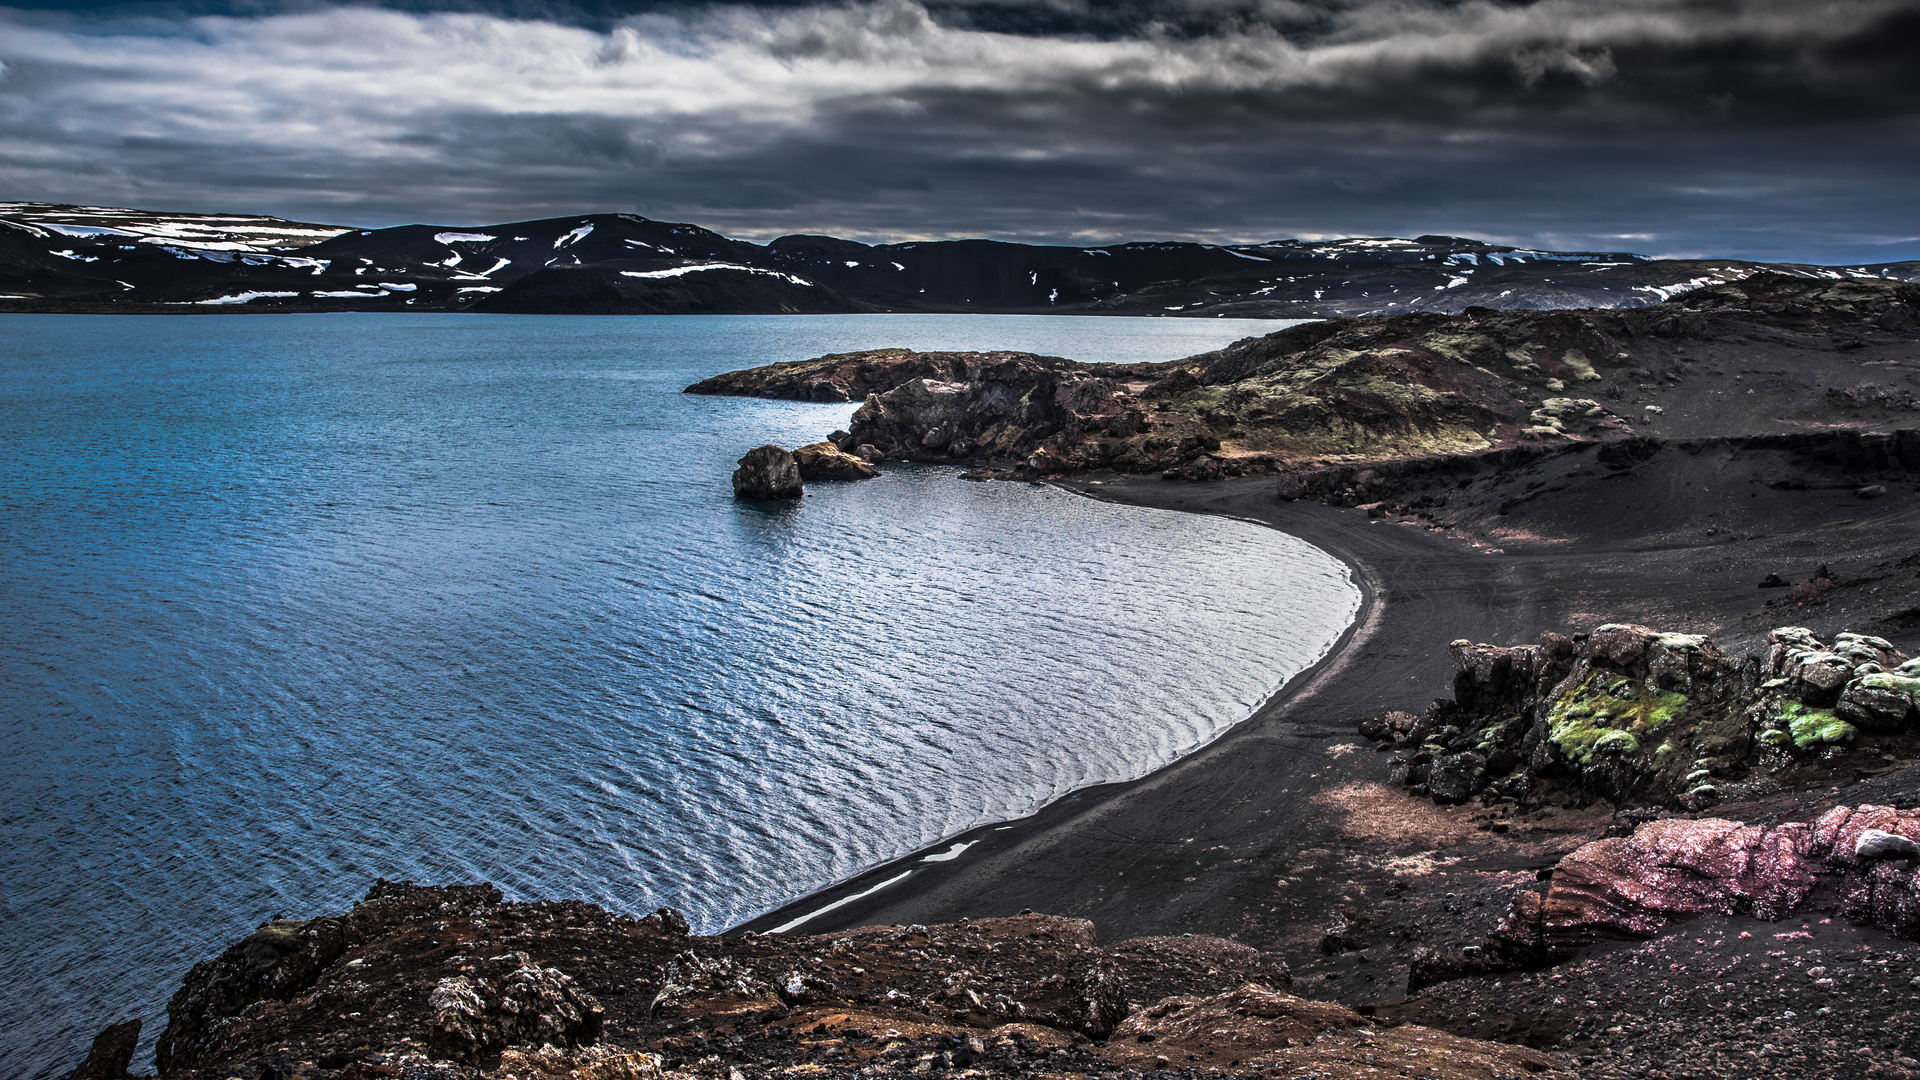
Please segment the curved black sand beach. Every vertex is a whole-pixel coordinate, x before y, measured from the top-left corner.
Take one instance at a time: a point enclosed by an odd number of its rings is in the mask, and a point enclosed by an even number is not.
[[[1137,781],[1082,790],[1025,819],[956,837],[970,844],[957,858],[928,862],[954,842],[888,864],[742,925],[739,930],[815,933],[871,924],[933,923],[1035,910],[1091,919],[1104,940],[1183,933],[1221,934],[1285,957],[1308,994],[1359,1003],[1399,997],[1405,987],[1407,947],[1360,959],[1319,949],[1323,929],[1339,910],[1367,912],[1376,938],[1434,942],[1450,934],[1465,942],[1484,930],[1505,891],[1608,829],[1611,808],[1549,810],[1496,834],[1479,806],[1439,807],[1386,785],[1386,764],[1354,730],[1359,718],[1396,708],[1417,710],[1452,691],[1447,645],[1456,638],[1507,644],[1536,641],[1541,632],[1624,620],[1712,635],[1732,652],[1742,651],[1779,623],[1861,626],[1901,605],[1905,578],[1872,578],[1871,569],[1912,552],[1920,499],[1910,487],[1866,503],[1844,490],[1776,491],[1756,480],[1777,464],[1768,455],[1673,452],[1656,455],[1630,478],[1598,477],[1510,517],[1511,543],[1312,503],[1279,501],[1270,477],[1190,484],[1106,474],[1063,483],[1097,499],[1255,520],[1305,539],[1349,563],[1366,596],[1355,623],[1328,656],[1214,743]],[[1818,609],[1766,610],[1782,592],[1755,588],[1766,572],[1804,581],[1821,562],[1861,583],[1856,597],[1843,587]],[[1697,485],[1701,496],[1667,501],[1658,521],[1629,521],[1644,489]]]

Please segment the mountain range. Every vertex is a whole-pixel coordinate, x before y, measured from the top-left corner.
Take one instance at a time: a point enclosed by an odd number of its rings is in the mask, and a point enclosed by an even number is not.
[[[1537,250],[1450,236],[1273,241],[1240,245],[1141,241],[1092,247],[1043,246],[974,239],[872,245],[826,236],[789,234],[761,246],[695,226],[624,214],[596,214],[471,227],[410,225],[368,230],[255,216],[161,213],[120,208],[0,202],[0,311],[83,312],[360,311],[396,310],[574,314],[684,314],[948,312],[1298,318],[1494,309],[1623,308],[1650,306],[1689,289],[1739,280],[1766,269],[1805,278],[1920,280],[1920,261],[1833,267],[1723,259],[1655,259],[1627,252]]]

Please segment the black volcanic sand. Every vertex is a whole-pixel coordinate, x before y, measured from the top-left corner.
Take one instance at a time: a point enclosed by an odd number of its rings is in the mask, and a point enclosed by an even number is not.
[[[1476,481],[1441,524],[1275,499],[1272,479],[1251,477],[1202,485],[1094,473],[1061,484],[1097,499],[1262,521],[1345,559],[1367,596],[1357,622],[1326,659],[1213,744],[1140,780],[1080,791],[1019,822],[975,830],[962,857],[941,863],[914,854],[743,925],[762,932],[833,904],[795,932],[1008,915],[1029,909],[1093,920],[1102,940],[1185,933],[1222,935],[1277,955],[1293,968],[1296,992],[1476,1036],[1555,1047],[1589,1057],[1595,1075],[1901,1075],[1920,1050],[1920,1029],[1910,1023],[1920,946],[1823,923],[1785,944],[1772,936],[1800,926],[1731,919],[1680,926],[1658,941],[1599,947],[1544,973],[1456,980],[1405,998],[1408,960],[1415,947],[1471,944],[1491,926],[1515,889],[1615,824],[1611,805],[1552,807],[1510,818],[1475,804],[1442,808],[1387,784],[1387,762],[1354,732],[1358,719],[1397,707],[1416,711],[1451,691],[1450,640],[1526,644],[1547,630],[1585,630],[1617,620],[1710,635],[1732,654],[1758,647],[1774,625],[1881,633],[1910,653],[1920,649],[1920,492],[1910,480],[1864,500],[1844,477],[1827,489],[1779,490],[1780,459],[1706,448],[1656,450],[1629,470],[1594,468],[1591,448]],[[1763,804],[1718,806],[1711,816],[1800,821],[1835,803],[1920,803],[1909,750],[1865,741],[1830,768],[1781,787]],[[1808,597],[1756,586],[1767,573],[1805,583],[1824,565],[1835,586]],[[1850,980],[1830,989],[1784,972],[1844,962]],[[1554,491],[1499,514],[1491,508],[1550,481]]]

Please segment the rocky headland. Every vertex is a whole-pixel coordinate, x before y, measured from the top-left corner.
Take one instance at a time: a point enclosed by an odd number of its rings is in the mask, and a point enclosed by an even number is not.
[[[1030,479],[1104,470],[1200,481],[1250,473],[1286,473],[1283,495],[1352,504],[1380,503],[1441,517],[1470,479],[1624,443],[1585,462],[1619,470],[1671,446],[1696,453],[1704,440],[1739,440],[1738,447],[1808,456],[1884,457],[1883,462],[1833,462],[1866,474],[1914,466],[1912,436],[1850,452],[1847,437],[1920,421],[1920,392],[1909,365],[1920,334],[1920,286],[1865,280],[1813,280],[1761,273],[1739,282],[1702,288],[1646,309],[1410,315],[1330,319],[1239,342],[1218,351],[1163,364],[1099,365],[1020,353],[924,353],[892,348],[730,372],[688,387],[688,392],[863,403],[846,431],[831,436],[845,450],[867,444],[888,457],[919,461],[976,461]],[[1783,474],[1778,483],[1831,482]]]

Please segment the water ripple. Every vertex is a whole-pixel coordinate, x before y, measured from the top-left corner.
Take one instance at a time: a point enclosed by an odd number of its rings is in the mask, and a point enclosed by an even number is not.
[[[796,506],[736,505],[725,481],[740,450],[767,440],[796,445],[844,423],[852,407],[685,397],[678,387],[725,368],[877,345],[1024,347],[1093,359],[1170,359],[1260,328],[1194,321],[905,317],[606,319],[416,316],[97,318],[6,316],[11,348],[0,360],[0,735],[7,750],[1,784],[0,1075],[50,1078],[73,1066],[93,1030],[131,1013],[158,1035],[161,1005],[185,969],[264,918],[340,909],[377,877],[493,881],[513,896],[579,896],[628,912],[672,903],[709,931],[975,825],[1025,814],[1077,787],[1137,776],[1217,735],[1327,649],[1358,599],[1340,564],[1305,544],[1243,522],[1123,509],[1023,485],[958,483],[953,469],[897,466],[871,483],[817,486]]]

